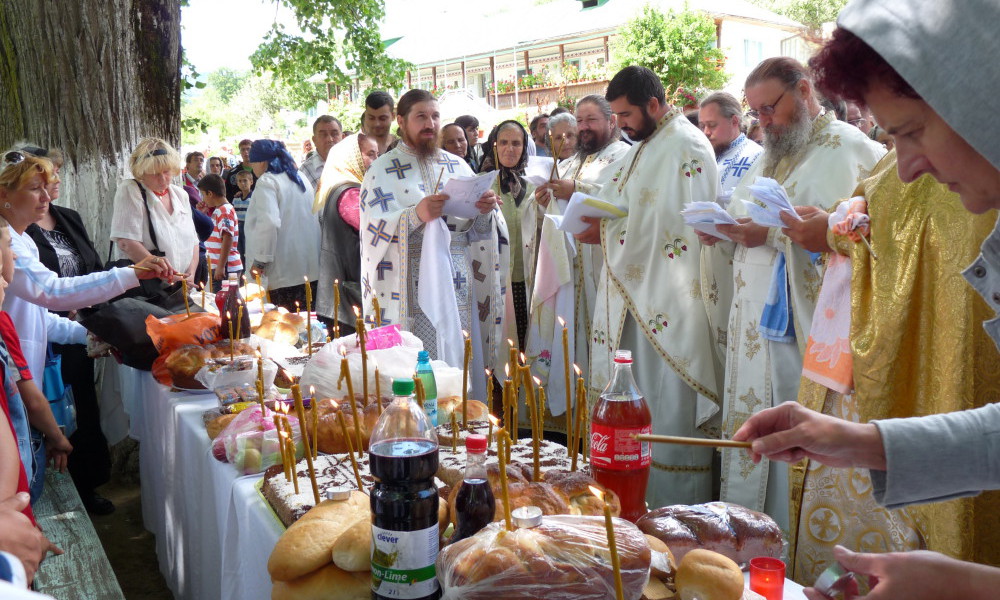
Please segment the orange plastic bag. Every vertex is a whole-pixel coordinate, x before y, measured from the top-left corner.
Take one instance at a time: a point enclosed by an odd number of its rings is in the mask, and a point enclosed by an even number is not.
[[[183,313],[160,318],[150,315],[146,320],[146,330],[159,354],[152,367],[152,375],[163,385],[172,385],[172,379],[165,367],[166,357],[174,350],[186,345],[204,346],[221,340],[221,320],[219,316],[208,313],[193,313],[189,316]]]

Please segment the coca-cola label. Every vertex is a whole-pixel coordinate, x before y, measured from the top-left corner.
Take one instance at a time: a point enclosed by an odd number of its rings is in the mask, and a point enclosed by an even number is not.
[[[648,467],[651,463],[651,452],[649,442],[641,442],[632,438],[633,435],[651,433],[651,424],[640,428],[618,428],[604,424],[593,423],[591,427],[591,441],[590,448],[592,465],[596,467],[617,470],[628,470]]]

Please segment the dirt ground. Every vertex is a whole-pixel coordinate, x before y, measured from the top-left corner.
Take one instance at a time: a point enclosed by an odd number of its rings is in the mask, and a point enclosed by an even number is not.
[[[101,541],[126,600],[173,600],[173,596],[159,570],[155,549],[155,537],[143,527],[139,484],[114,476],[112,481],[98,489],[99,493],[114,502],[117,511],[107,516],[90,515],[96,531]]]

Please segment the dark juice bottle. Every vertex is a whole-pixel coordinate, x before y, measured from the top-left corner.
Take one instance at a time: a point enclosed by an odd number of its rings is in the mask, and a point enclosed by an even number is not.
[[[495,500],[493,492],[486,475],[485,463],[487,443],[486,436],[479,434],[471,434],[466,437],[467,465],[462,484],[456,496],[456,528],[449,544],[474,535],[493,520],[495,513]]]
[[[396,379],[393,383],[394,400],[382,413],[373,429],[369,452],[370,468],[375,481],[370,494],[372,517],[372,533],[371,566],[373,599],[438,599],[440,595],[435,566],[439,548],[438,507],[439,499],[434,479],[438,466],[438,443],[435,430],[424,412],[413,398],[414,383],[412,379]]]
[[[617,350],[614,360],[614,370],[610,381],[594,408],[591,424],[591,468],[594,479],[617,494],[621,503],[621,517],[634,522],[646,512],[645,496],[651,463],[650,443],[633,440],[631,435],[651,433],[651,414],[645,399],[637,387],[631,371],[631,352],[627,350]]]

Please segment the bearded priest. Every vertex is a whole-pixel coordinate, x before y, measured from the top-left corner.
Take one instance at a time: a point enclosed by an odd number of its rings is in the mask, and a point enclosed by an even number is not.
[[[474,175],[465,160],[436,147],[441,123],[437,102],[430,92],[414,88],[399,98],[396,120],[403,137],[401,143],[378,158],[365,175],[360,196],[361,220],[362,296],[365,314],[372,315],[374,299],[378,299],[382,324],[399,324],[422,340],[432,359],[444,360],[453,367],[463,366],[463,330],[473,339],[471,373],[483,373],[484,364],[491,367],[507,348],[500,346],[504,311],[502,273],[509,260],[507,227],[498,208],[498,197],[492,189],[482,194],[475,205],[479,213],[473,220],[444,214],[447,195],[440,193],[450,178]],[[474,398],[485,398],[485,383],[482,377],[471,377]]]

